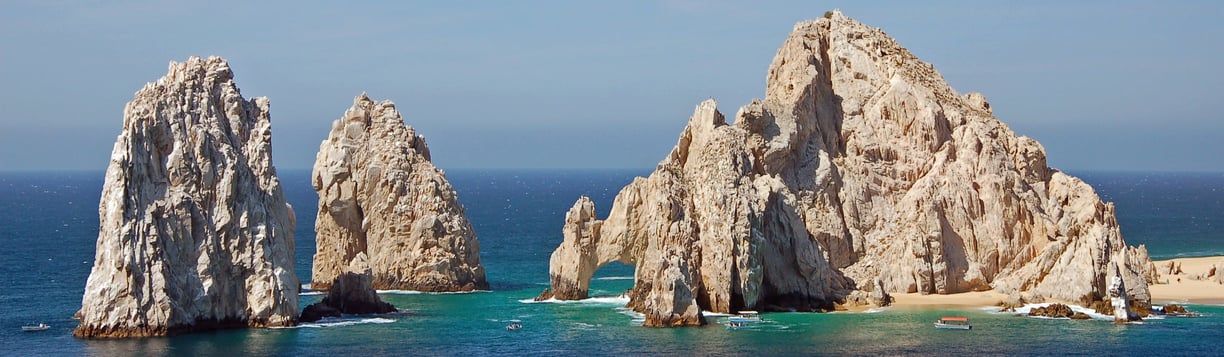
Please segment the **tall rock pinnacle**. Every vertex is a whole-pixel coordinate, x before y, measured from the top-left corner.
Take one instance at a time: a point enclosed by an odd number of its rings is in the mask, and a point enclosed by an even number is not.
[[[99,211],[101,221],[94,266],[87,282],[76,337],[142,337],[220,328],[295,325],[297,316],[299,284],[292,262],[294,213],[286,202],[272,162],[269,105],[267,98],[244,99],[233,81],[233,75],[225,59],[193,57],[182,63],[170,63],[168,75],[138,91],[125,108],[123,130],[116,141],[106,175]]]
[[[313,264],[312,287],[325,290],[359,253],[366,253],[373,275],[373,286],[377,289],[400,289],[426,291],[466,291],[489,288],[479,256],[479,242],[456,193],[441,171],[431,164],[429,150],[423,137],[407,126],[391,101],[377,103],[363,94],[355,98],[353,105],[333,126],[328,138],[322,142],[313,168],[312,183],[319,196],[319,208],[316,221],[317,249]]]

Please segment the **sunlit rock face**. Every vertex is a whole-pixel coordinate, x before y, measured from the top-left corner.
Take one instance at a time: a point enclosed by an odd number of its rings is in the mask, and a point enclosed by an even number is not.
[[[441,170],[432,165],[426,140],[407,125],[391,101],[374,102],[363,93],[333,126],[326,140],[321,143],[312,174],[312,183],[319,196],[316,224],[316,252],[313,263],[312,288],[325,290],[359,253],[365,253],[372,271],[374,288],[427,291],[467,291],[488,289],[475,232],[456,193]]]
[[[698,105],[675,147],[648,178],[638,178],[619,192],[606,219],[597,219],[595,206],[584,197],[567,214],[563,241],[550,258],[551,289],[557,299],[584,299],[594,270],[614,260],[637,268],[629,306],[647,315],[646,325],[676,325],[651,316],[691,316],[678,310],[694,304],[707,311],[768,310],[828,310],[854,290],[944,294],[972,291],[1027,292],[1058,300],[1084,302],[1106,299],[1108,267],[1116,262],[1130,300],[1147,301],[1152,266],[1145,249],[1125,246],[1111,204],[1104,203],[1087,183],[1048,167],[1044,150],[1034,139],[1019,137],[995,117],[982,94],[957,94],[931,65],[921,61],[878,28],[871,28],[836,11],[821,19],[799,23],[777,53],[766,76],[766,97],[740,108],[729,124],[712,99]],[[671,291],[672,299],[657,298]]]
[[[245,99],[234,84],[233,75],[225,59],[193,57],[182,63],[170,63],[168,75],[138,91],[124,110],[123,130],[117,138],[106,174],[99,210],[100,222],[95,261],[85,289],[75,335],[88,338],[153,336],[221,328],[295,325],[297,319],[299,283],[293,265],[294,212],[286,202],[272,162],[269,102],[266,98]]]

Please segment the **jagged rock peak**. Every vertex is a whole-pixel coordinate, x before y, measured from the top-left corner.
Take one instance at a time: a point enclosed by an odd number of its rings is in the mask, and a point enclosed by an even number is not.
[[[142,337],[221,328],[295,325],[297,316],[299,283],[292,262],[294,214],[285,199],[272,162],[269,105],[267,98],[244,99],[233,81],[233,75],[225,59],[192,57],[181,63],[171,62],[167,76],[144,86],[124,109],[123,129],[114,145],[99,206],[100,226],[94,265],[87,282],[75,336],[91,338]]]
[[[423,137],[407,126],[391,101],[376,102],[363,93],[355,98],[353,106],[334,122],[328,138],[321,143],[312,174],[312,184],[320,197],[316,221],[317,245],[312,274],[312,287],[326,290],[338,274],[359,252],[368,255],[375,288],[429,291],[465,291],[489,288],[479,256],[479,242],[456,193],[441,171],[430,162],[430,153]]]
[[[1128,247],[1122,239],[1111,204],[1103,203],[1089,184],[1048,167],[1044,150],[1035,140],[1018,136],[992,115],[991,106],[981,94],[958,95],[931,65],[923,62],[883,32],[833,11],[825,18],[798,23],[778,51],[766,75],[766,97],[740,108],[729,126],[712,99],[697,105],[675,148],[648,178],[638,178],[619,193],[606,220],[596,219],[594,205],[580,199],[563,229],[565,239],[553,254],[550,269],[552,292],[560,299],[584,298],[593,271],[613,260],[636,266],[630,307],[647,315],[647,325],[665,325],[650,316],[674,316],[674,304],[658,304],[661,286],[685,285],[702,310],[728,312],[751,308],[761,310],[829,310],[855,291],[886,293],[951,293],[994,289],[1005,294],[1020,292],[1078,304],[1107,299],[1109,265],[1116,262],[1129,299],[1145,304],[1149,297],[1147,286],[1154,269],[1144,247]]]

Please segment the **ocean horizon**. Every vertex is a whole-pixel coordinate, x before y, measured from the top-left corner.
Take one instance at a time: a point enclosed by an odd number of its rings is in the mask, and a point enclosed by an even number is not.
[[[623,308],[626,300],[618,296],[633,285],[633,267],[614,263],[597,271],[591,287],[591,300],[535,303],[532,299],[548,286],[549,256],[560,242],[564,214],[581,195],[592,197],[600,217],[605,217],[617,192],[635,177],[648,175],[653,169],[455,169],[445,170],[476,230],[491,290],[456,294],[436,294],[405,291],[383,291],[381,297],[404,312],[380,316],[352,316],[282,329],[243,329],[128,340],[83,340],[71,336],[93,258],[98,226],[98,203],[104,178],[104,171],[0,172],[0,278],[7,290],[0,294],[0,350],[5,355],[331,355],[343,353],[435,355],[543,354],[548,355],[594,354],[729,355],[758,354],[1122,354],[1218,354],[1217,347],[1224,338],[1224,305],[1189,305],[1205,316],[1197,318],[1152,318],[1137,324],[1116,325],[1105,316],[1087,322],[1018,317],[989,308],[874,309],[867,313],[766,313],[762,324],[734,331],[723,326],[724,316],[707,317],[711,325],[696,328],[662,329],[640,327],[642,316]],[[1224,255],[1224,172],[1138,172],[1068,171],[1092,185],[1104,201],[1114,203],[1123,236],[1129,245],[1145,244],[1153,260]],[[296,208],[295,269],[303,284],[308,284],[315,241],[313,229],[317,201],[307,169],[285,169],[278,172],[288,200]],[[970,331],[933,330],[931,322],[946,314],[968,315],[976,326]],[[41,321],[53,326],[48,332],[21,333],[20,326]],[[301,307],[319,300],[318,293],[303,292]],[[522,330],[508,331],[503,327],[511,320],[522,321]]]

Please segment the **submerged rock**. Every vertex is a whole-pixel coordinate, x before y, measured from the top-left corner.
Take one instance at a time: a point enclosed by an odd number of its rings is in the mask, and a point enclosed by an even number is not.
[[[373,277],[371,269],[364,253],[358,253],[345,270],[331,282],[328,294],[321,302],[308,306],[302,313],[300,320],[304,322],[313,322],[325,317],[337,317],[343,314],[378,314],[396,312],[396,308],[388,303],[381,301],[373,285]]]
[[[316,289],[327,289],[346,264],[361,252],[368,255],[375,288],[427,291],[466,291],[489,288],[479,256],[479,242],[456,193],[441,171],[431,164],[429,150],[423,137],[407,126],[391,101],[375,102],[363,94],[355,98],[353,105],[342,118],[334,122],[328,138],[321,143],[312,174],[312,184],[320,197],[315,228],[317,234],[311,286]]]
[[[286,202],[272,162],[269,102],[266,98],[244,99],[233,81],[233,75],[225,59],[193,57],[182,63],[171,62],[168,75],[138,91],[124,110],[123,131],[118,136],[106,174],[99,211],[100,225],[94,265],[87,280],[75,336],[88,338],[156,336],[218,328],[288,326],[296,324],[299,284],[293,262],[293,210]]]
[[[674,148],[649,177],[636,179],[619,192],[606,219],[600,220],[589,198],[580,198],[566,217],[563,241],[550,258],[550,282],[557,299],[585,299],[592,274],[601,266],[614,261],[635,266],[635,284],[629,306],[647,316],[647,325],[661,324],[653,316],[671,316],[676,305],[659,304],[660,285],[676,290],[676,298],[691,296],[702,310],[725,313],[742,309],[829,310],[856,290],[940,294],[987,290],[1010,294],[1018,292],[1063,301],[1089,301],[1105,299],[1110,264],[1116,264],[1131,300],[1148,301],[1147,281],[1155,272],[1145,249],[1125,246],[1111,204],[1104,203],[1086,182],[1047,167],[1044,149],[1033,139],[1018,136],[992,115],[992,107],[981,94],[957,94],[931,65],[921,61],[878,28],[870,28],[835,11],[825,18],[798,24],[777,53],[766,77],[766,97],[740,108],[730,124],[711,99],[698,105]],[[664,275],[663,270],[686,265],[689,270]]]

